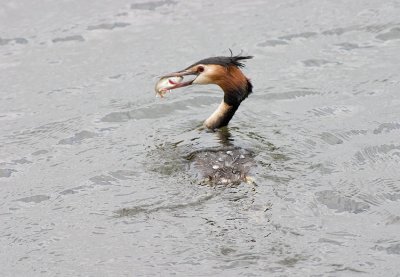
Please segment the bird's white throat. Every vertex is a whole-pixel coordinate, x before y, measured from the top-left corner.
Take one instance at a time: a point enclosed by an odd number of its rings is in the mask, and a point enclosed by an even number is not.
[[[239,106],[231,106],[226,103],[223,100],[218,107],[208,119],[204,122],[204,126],[210,129],[212,129],[219,128],[228,124],[228,123],[231,119],[236,111],[238,107]]]

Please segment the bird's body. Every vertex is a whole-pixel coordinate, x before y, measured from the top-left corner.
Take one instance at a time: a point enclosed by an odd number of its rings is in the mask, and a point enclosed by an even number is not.
[[[213,57],[201,60],[191,65],[184,70],[169,74],[160,79],[164,81],[167,78],[172,78],[183,77],[189,75],[195,75],[194,79],[190,81],[184,81],[173,84],[170,83],[167,89],[170,90],[195,84],[216,84],[223,90],[224,94],[223,100],[215,112],[204,122],[204,126],[210,129],[216,129],[227,125],[237,110],[242,101],[247,98],[250,93],[252,93],[252,85],[250,81],[243,73],[240,68],[244,67],[244,64],[240,61],[252,58],[251,56],[232,56],[230,57]],[[157,84],[158,92],[164,92]]]

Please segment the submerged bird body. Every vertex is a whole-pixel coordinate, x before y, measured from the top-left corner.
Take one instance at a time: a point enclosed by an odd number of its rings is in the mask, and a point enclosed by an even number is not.
[[[250,93],[252,93],[252,85],[250,81],[243,73],[240,68],[244,67],[244,64],[240,61],[252,58],[252,56],[232,56],[230,57],[213,57],[201,60],[180,71],[163,76],[160,80],[165,80],[165,78],[170,78],[183,77],[189,75],[195,76],[194,80],[178,82],[172,85],[169,82],[168,90],[170,90],[196,84],[200,85],[213,84],[217,85],[224,91],[224,96],[221,103],[217,109],[204,123],[205,126],[210,129],[216,129],[227,125],[237,110],[242,101],[247,98]],[[157,84],[158,93],[165,92]]]
[[[252,178],[248,175],[252,167],[254,167],[255,163],[252,152],[238,147],[234,147],[215,148],[210,148],[192,152],[188,157],[188,160],[192,162],[191,168],[195,172],[199,172],[202,177],[201,184],[212,185],[238,185],[242,182],[251,183],[253,182]]]

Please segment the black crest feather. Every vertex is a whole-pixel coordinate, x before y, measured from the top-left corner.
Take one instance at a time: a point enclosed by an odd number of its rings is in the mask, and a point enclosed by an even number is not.
[[[210,57],[210,58],[203,59],[193,64],[186,68],[187,69],[199,64],[213,64],[220,65],[225,67],[234,66],[242,68],[246,65],[241,61],[253,58],[253,56],[243,56],[239,55],[227,57],[225,56]]]

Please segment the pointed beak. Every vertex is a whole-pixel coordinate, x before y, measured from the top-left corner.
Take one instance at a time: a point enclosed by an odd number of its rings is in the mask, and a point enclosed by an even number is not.
[[[193,75],[197,77],[198,73],[187,70],[183,70],[181,71],[175,72],[167,74],[161,77],[162,78],[179,77],[183,77]],[[179,88],[187,86],[192,85],[192,84],[196,78],[193,78],[192,80],[176,83],[171,87],[168,89],[170,90]]]

